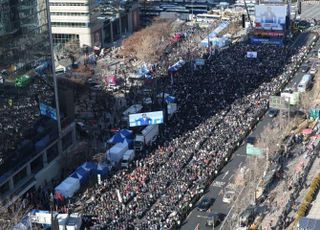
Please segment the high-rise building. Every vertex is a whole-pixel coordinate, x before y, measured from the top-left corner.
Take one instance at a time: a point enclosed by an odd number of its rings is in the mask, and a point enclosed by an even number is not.
[[[68,114],[62,111],[60,116],[57,81],[53,73],[52,62],[51,36],[48,18],[48,4],[46,0],[0,0],[0,203],[8,201],[20,196],[33,187],[41,185],[57,176],[60,171],[59,159],[75,142],[75,132],[74,123],[68,118]]]

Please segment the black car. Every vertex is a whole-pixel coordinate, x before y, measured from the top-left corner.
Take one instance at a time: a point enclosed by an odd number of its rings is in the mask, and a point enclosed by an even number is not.
[[[213,212],[208,214],[208,219],[206,221],[206,226],[210,226],[209,227],[214,225],[214,227],[216,227],[220,225],[223,221],[225,219],[226,215],[221,213],[213,213]]]
[[[269,109],[267,113],[268,116],[272,118],[277,116],[277,115],[279,111],[276,109]]]
[[[309,65],[305,64],[304,63],[301,67],[301,72],[305,73],[308,72],[309,68],[310,68]]]
[[[250,144],[254,145],[256,142],[256,137],[252,136],[248,136],[246,140],[247,143]]]
[[[214,200],[213,198],[204,197],[200,202],[197,208],[198,210],[203,212],[208,210],[212,204],[213,204]]]

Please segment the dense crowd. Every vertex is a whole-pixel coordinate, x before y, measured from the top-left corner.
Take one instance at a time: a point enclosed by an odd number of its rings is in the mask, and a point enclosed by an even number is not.
[[[234,148],[238,145],[267,108],[269,96],[280,90],[283,85],[291,76],[307,47],[296,50],[290,50],[286,47],[268,46],[256,46],[243,43],[238,43],[207,58],[205,66],[201,69],[191,71],[191,65],[186,65],[174,78],[173,84],[170,84],[169,77],[166,91],[177,98],[179,109],[175,116],[165,126],[163,144],[144,159],[136,161],[134,169],[130,171],[119,171],[98,185],[88,189],[80,199],[82,213],[96,216],[95,225],[97,229],[129,229],[134,227],[138,229],[170,229],[180,224],[198,196],[203,193],[204,189],[213,178],[215,173],[227,162]],[[255,59],[246,58],[247,51],[256,51],[259,56]]]
[[[50,106],[54,98],[54,92],[51,86],[39,78],[35,78],[32,83],[23,88],[17,88],[9,83],[8,84],[0,85],[0,90],[2,91],[0,99],[0,143],[1,141],[0,150],[0,165],[5,163],[7,159],[13,158],[13,154],[17,148],[17,144],[21,141],[26,130],[32,128],[36,121],[39,120],[40,113],[39,108],[39,101]]]

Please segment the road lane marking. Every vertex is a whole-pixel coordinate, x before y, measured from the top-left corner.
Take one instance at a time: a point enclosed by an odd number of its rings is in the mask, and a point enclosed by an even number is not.
[[[227,171],[226,171],[222,178],[223,179],[229,174],[229,170]]]
[[[217,187],[222,188],[225,184],[227,182],[219,181],[214,181],[212,185],[213,187]]]

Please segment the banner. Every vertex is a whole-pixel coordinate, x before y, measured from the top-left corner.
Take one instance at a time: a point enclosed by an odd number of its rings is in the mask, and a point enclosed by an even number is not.
[[[284,32],[280,31],[271,31],[259,30],[255,30],[254,33],[254,35],[259,36],[275,37],[284,37]]]
[[[257,52],[253,51],[248,51],[247,54],[247,58],[257,58]]]
[[[285,30],[286,19],[287,11],[287,5],[281,6],[260,5],[256,5],[255,8],[255,17],[256,15],[255,25],[256,29],[260,29],[267,30],[275,31],[273,30],[281,31]]]
[[[129,125],[130,127],[141,126],[151,125],[162,124],[163,122],[163,111],[158,111],[154,112],[150,112],[134,114],[130,114],[129,117]]]
[[[46,116],[55,120],[57,120],[57,114],[56,109],[53,108],[43,103],[40,103],[39,107],[40,111],[40,114]]]

